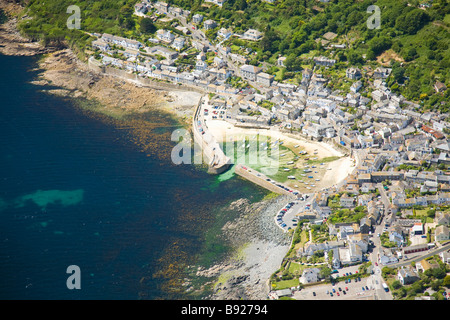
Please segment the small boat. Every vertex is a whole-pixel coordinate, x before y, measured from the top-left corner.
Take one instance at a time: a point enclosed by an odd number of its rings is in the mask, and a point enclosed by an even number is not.
[[[285,169],[283,170],[287,172],[291,170],[288,168],[284,168]]]
[[[298,148],[299,146],[300,145],[295,145],[294,148]]]
[[[291,179],[295,179],[295,176],[289,176],[286,178]]]
[[[286,163],[289,165],[295,163],[293,162],[295,161],[290,161]]]

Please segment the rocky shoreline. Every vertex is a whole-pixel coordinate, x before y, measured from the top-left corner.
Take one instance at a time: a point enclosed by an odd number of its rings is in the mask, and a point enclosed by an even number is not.
[[[201,96],[199,93],[190,91],[182,92],[172,92],[140,87],[124,80],[94,72],[69,49],[58,50],[44,47],[39,42],[32,42],[22,37],[17,28],[18,19],[14,17],[0,26],[0,54],[21,56],[44,55],[39,64],[39,77],[31,82],[42,87],[48,93],[62,96],[81,97],[99,102],[102,109],[92,111],[102,113],[114,118],[119,118],[123,115],[141,113],[159,108],[163,111],[174,115],[186,124],[190,123],[194,108]],[[280,196],[276,198],[252,204],[246,199],[240,199],[232,203],[230,209],[240,211],[241,215],[235,220],[226,224],[222,229],[222,239],[233,247],[236,254],[224,261],[208,269],[200,269],[196,271],[197,276],[209,278],[215,281],[214,293],[205,299],[218,300],[233,300],[237,299],[256,300],[266,299],[269,291],[268,281],[270,277],[279,267],[290,245],[291,238],[274,224],[274,214],[288,202],[287,196]],[[18,14],[22,8],[16,4],[2,3],[0,7],[8,13]]]
[[[18,15],[22,12],[23,8],[22,6],[14,2],[0,1],[0,7],[9,17],[8,21],[0,25],[0,53],[5,55],[26,56],[30,56],[52,52],[56,48],[46,47],[42,46],[39,42],[34,42],[22,36],[19,31],[17,25],[19,21]],[[20,19],[25,19],[28,17],[25,16]]]
[[[289,200],[287,196],[279,196],[275,198],[251,204],[247,199],[239,199],[231,204],[230,209],[237,210],[242,213],[238,218],[225,224],[222,229],[222,239],[234,248],[234,254],[224,261],[215,265],[208,269],[199,268],[196,275],[213,279],[219,279],[214,283],[213,293],[205,299],[214,300],[265,300],[270,290],[269,283],[270,276],[279,268],[291,244],[291,236],[280,229],[274,222],[275,213],[281,209]]]
[[[184,91],[172,92],[164,90],[157,90],[146,87],[141,87],[132,82],[97,72],[91,69],[86,62],[80,60],[72,50],[41,46],[40,42],[33,42],[21,35],[17,26],[20,19],[24,19],[28,17],[17,18],[24,8],[15,3],[0,2],[0,9],[4,10],[10,18],[6,23],[0,25],[0,54],[19,56],[29,56],[42,55],[43,59],[39,60],[39,77],[31,82],[36,85],[41,85],[46,92],[60,96],[81,97],[99,102],[105,107],[101,110],[96,110],[115,118],[119,118],[124,115],[132,113],[142,113],[158,108],[162,111],[172,114],[188,125],[193,114],[194,105],[196,107],[201,96],[198,92]],[[54,88],[49,89],[46,85],[50,85]]]

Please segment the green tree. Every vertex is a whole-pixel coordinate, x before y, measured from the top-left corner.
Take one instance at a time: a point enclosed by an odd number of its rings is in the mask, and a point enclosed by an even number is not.
[[[324,279],[328,279],[331,275],[331,269],[328,267],[324,267],[320,269],[320,274],[319,272],[320,277]]]
[[[446,275],[443,280],[443,281],[442,285],[448,287],[446,288],[450,288],[450,275]]]
[[[423,10],[418,9],[414,9],[398,17],[396,21],[395,26],[398,30],[410,35],[415,34],[419,30],[429,21],[429,17],[427,13]]]
[[[415,295],[419,293],[422,293],[424,290],[425,289],[421,281],[420,280],[415,282],[414,282],[410,287],[408,291],[409,295]]]
[[[247,1],[245,0],[238,0],[235,2],[235,6],[236,10],[242,10],[242,11],[246,9],[248,5],[247,6]]]
[[[362,63],[363,61],[361,54],[360,54],[353,50],[349,50],[347,54],[347,59],[349,63],[353,65]]]
[[[280,43],[280,39],[277,33],[270,28],[268,28],[264,34],[264,35],[260,42],[260,46],[263,52],[268,51],[272,53],[276,52],[278,49]]]
[[[291,54],[286,58],[285,65],[287,70],[290,71],[300,71],[302,70],[301,63],[301,59],[293,54]]]
[[[395,280],[392,284],[392,288],[396,290],[402,287],[401,282],[399,280]]]
[[[390,38],[383,36],[379,36],[381,37],[375,37],[371,39],[368,43],[369,47],[370,48],[368,49],[373,51],[375,55],[379,55],[380,54],[384,51],[390,48],[392,44],[392,42]]]
[[[414,60],[417,56],[417,51],[414,47],[410,47],[410,48],[404,50],[403,55],[403,59],[404,57],[405,61],[409,61],[407,62]]]
[[[141,32],[144,33],[148,34],[153,33],[156,31],[156,28],[151,19],[147,18],[141,18],[140,21],[140,25],[139,27]]]
[[[402,67],[400,65],[397,61],[392,67],[392,70],[391,75],[395,81],[396,82],[401,84],[404,80],[405,69]]]
[[[432,271],[433,277],[435,277],[437,279],[444,279],[446,276],[446,271],[441,268],[434,268]]]

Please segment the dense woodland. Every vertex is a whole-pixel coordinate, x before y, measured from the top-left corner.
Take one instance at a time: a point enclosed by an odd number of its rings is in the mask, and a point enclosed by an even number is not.
[[[388,53],[386,64],[394,69],[387,82],[392,91],[403,94],[406,98],[421,104],[421,111],[437,109],[448,114],[449,89],[444,95],[436,93],[433,87],[437,80],[449,85],[450,81],[450,4],[448,0],[427,1],[433,5],[425,9],[418,6],[425,1],[399,1],[386,0],[370,1],[331,0],[328,4],[313,0],[279,0],[272,4],[257,0],[228,0],[222,8],[199,0],[166,0],[171,4],[190,10],[192,15],[199,12],[206,17],[220,22],[220,27],[227,27],[238,33],[251,28],[264,32],[264,38],[256,43],[244,43],[236,38],[229,41],[228,45],[249,45],[256,53],[250,64],[259,65],[263,63],[274,64],[280,55],[286,56],[286,77],[292,76],[308,64],[312,55],[324,55],[339,61],[328,73],[338,75],[340,70],[353,66],[376,65],[382,55]],[[65,26],[68,15],[65,9],[74,2],[67,0],[28,0],[26,4],[28,18],[21,25],[22,31],[32,38],[57,45],[70,46],[82,53],[93,39],[86,32],[105,32],[144,41],[160,26],[142,22],[142,18],[133,15],[135,0],[81,0],[76,3],[81,9],[81,30],[70,30]],[[325,49],[318,40],[327,32],[337,33],[336,41],[346,44],[346,49],[329,51]],[[381,29],[368,29],[366,22],[371,15],[365,11],[372,4],[377,5],[381,12]],[[213,30],[208,36],[214,36]]]

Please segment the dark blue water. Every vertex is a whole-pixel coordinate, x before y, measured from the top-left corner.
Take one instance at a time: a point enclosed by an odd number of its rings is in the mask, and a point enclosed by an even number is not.
[[[41,91],[41,87],[29,83],[36,75],[37,57],[10,57],[0,56],[0,299],[176,299],[193,298],[183,291],[181,284],[191,274],[185,273],[186,266],[201,263],[207,264],[224,255],[227,249],[214,233],[236,213],[227,211],[230,202],[243,197],[258,201],[265,192],[244,181],[234,178],[224,180],[207,174],[204,169],[192,166],[176,166],[160,155],[169,155],[174,142],[159,145],[157,152],[143,152],[142,147],[133,142],[137,130],[127,130],[127,122],[134,119],[111,122],[87,112],[79,106],[83,101],[53,96]],[[140,123],[144,121],[164,123],[165,127],[146,134],[144,138],[152,142],[171,137],[167,133],[179,125],[176,120],[157,112],[138,116]],[[65,272],[69,265],[78,265],[81,271],[81,290],[69,290],[65,284],[69,275]]]

